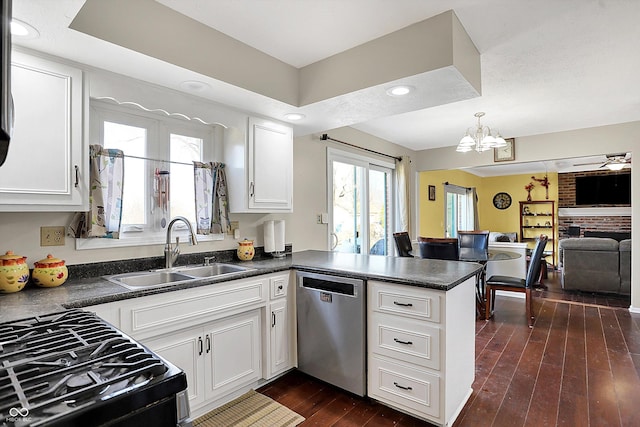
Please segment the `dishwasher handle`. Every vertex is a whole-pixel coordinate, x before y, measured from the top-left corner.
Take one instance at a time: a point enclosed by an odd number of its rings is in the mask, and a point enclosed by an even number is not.
[[[330,293],[344,296],[357,297],[364,285],[364,281],[360,279],[356,279],[337,276],[333,276],[313,273],[297,273],[299,287],[307,290],[325,293]]]

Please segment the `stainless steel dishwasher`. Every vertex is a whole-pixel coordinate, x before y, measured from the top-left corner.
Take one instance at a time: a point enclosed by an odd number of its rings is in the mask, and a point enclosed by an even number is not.
[[[296,283],[298,368],[309,375],[361,396],[366,395],[366,340],[365,281],[357,279],[298,271]]]

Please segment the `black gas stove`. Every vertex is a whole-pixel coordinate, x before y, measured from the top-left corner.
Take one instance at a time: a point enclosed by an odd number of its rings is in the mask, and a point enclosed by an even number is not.
[[[92,313],[76,310],[70,310],[0,324],[0,426],[71,426],[130,425],[177,426],[189,414],[186,400],[186,377],[183,372]]]

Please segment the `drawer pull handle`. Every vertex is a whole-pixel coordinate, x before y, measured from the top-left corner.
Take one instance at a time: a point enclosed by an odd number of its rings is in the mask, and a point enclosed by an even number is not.
[[[411,303],[401,303],[396,301],[392,302],[396,305],[404,307],[411,307],[414,305]]]
[[[199,355],[202,355],[203,353],[203,342],[201,337],[198,337],[199,353]]]
[[[394,382],[394,384],[396,387],[404,390],[408,390],[408,391],[412,390],[412,387],[408,386],[407,387],[399,385],[397,382]]]
[[[211,340],[209,335],[207,335],[206,340],[206,345],[207,345],[206,349],[206,353],[209,353],[211,350]]]
[[[410,341],[403,341],[396,338],[394,338],[394,341],[397,343],[407,345],[411,345],[414,344]]]

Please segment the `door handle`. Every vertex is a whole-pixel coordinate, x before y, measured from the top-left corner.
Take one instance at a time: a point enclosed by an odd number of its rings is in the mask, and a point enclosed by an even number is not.
[[[332,242],[331,247],[331,251],[336,250],[334,249],[338,246],[339,240],[337,234],[334,232],[333,231],[330,235],[331,239],[335,238],[335,243]]]
[[[203,344],[202,337],[198,337],[199,353],[199,355],[202,355],[203,353]]]
[[[209,353],[211,350],[211,341],[209,335],[207,335],[206,338],[206,353]]]
[[[74,165],[75,176],[75,180],[74,187],[77,188],[79,187],[79,169],[78,165]]]
[[[251,182],[249,188],[249,194],[252,199],[254,196],[254,182]]]
[[[396,338],[394,338],[394,341],[397,343],[407,345],[411,345],[414,344],[410,341],[403,341]]]
[[[276,317],[274,312],[272,312],[272,325],[270,326],[274,327],[276,323]]]

